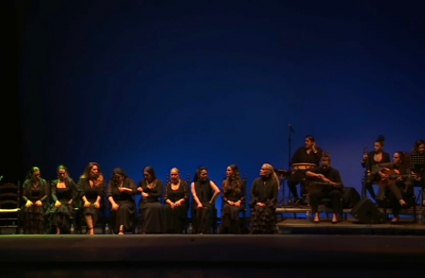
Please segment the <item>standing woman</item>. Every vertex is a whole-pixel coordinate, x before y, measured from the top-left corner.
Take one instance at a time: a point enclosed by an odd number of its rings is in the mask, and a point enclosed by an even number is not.
[[[90,162],[86,167],[84,174],[80,178],[78,185],[82,189],[83,193],[82,199],[84,203],[83,206],[83,212],[88,229],[88,234],[94,235],[94,228],[97,222],[99,214],[99,210],[101,207],[101,201],[104,196],[104,177],[101,172],[99,164],[95,162]]]
[[[186,223],[188,210],[189,200],[189,188],[188,183],[180,178],[180,171],[176,168],[172,168],[170,172],[171,181],[167,184],[166,188],[165,199],[165,209],[166,229],[167,233],[183,233],[183,230]]]
[[[251,233],[256,234],[272,234],[277,232],[275,210],[277,205],[278,191],[279,180],[272,165],[268,164],[263,164],[260,173],[260,177],[254,180],[252,187],[252,198],[250,205],[252,208],[252,212]]]
[[[52,225],[56,227],[56,234],[60,234],[65,231],[69,232],[75,218],[75,212],[74,210],[76,201],[81,198],[83,191],[77,185],[73,180],[73,179],[69,177],[67,168],[63,165],[59,165],[57,170],[58,178],[52,182],[51,186],[52,198],[53,202],[51,211],[52,215]]]
[[[205,233],[210,233],[211,229],[211,214],[217,198],[220,194],[220,191],[216,184],[211,180],[209,178],[208,173],[208,169],[205,167],[200,167],[197,171],[194,180],[191,185],[191,189],[194,201],[193,204],[195,207],[194,223],[193,227],[194,233],[204,234]]]
[[[237,165],[233,164],[227,167],[226,178],[223,182],[222,186],[223,190],[223,206],[222,225],[219,233],[227,233],[240,234],[240,222],[239,213],[245,209],[246,191],[245,182],[241,178],[239,169]]]
[[[22,211],[23,215],[24,233],[35,234],[41,234],[45,233],[45,217],[48,204],[49,187],[45,179],[41,178],[41,173],[39,167],[32,167],[29,172],[25,181],[23,185],[23,194],[22,199],[26,202]]]
[[[137,191],[141,192],[142,200],[140,206],[142,213],[143,220],[142,227],[142,234],[146,234],[165,233],[165,224],[164,213],[163,208],[161,202],[163,191],[164,182],[158,179],[157,179],[154,168],[148,165],[144,170],[144,178],[139,184]]]
[[[136,210],[134,195],[137,193],[135,181],[128,177],[126,173],[120,168],[115,168],[112,174],[112,178],[109,184],[107,191],[107,197],[112,207],[112,212],[111,219],[114,225],[112,225],[114,233],[118,233],[120,235],[124,235],[124,231],[130,231],[133,229]]]

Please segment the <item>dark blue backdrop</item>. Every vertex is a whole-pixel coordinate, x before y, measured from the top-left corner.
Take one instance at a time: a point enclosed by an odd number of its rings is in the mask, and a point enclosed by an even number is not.
[[[360,163],[364,145],[371,149],[379,133],[386,137],[386,151],[391,152],[398,150],[410,151],[415,140],[425,137],[423,104],[425,49],[423,16],[419,13],[419,2],[403,2],[403,7],[395,3],[328,1],[133,1],[86,1],[58,2],[32,1],[28,4],[23,33],[20,84],[25,166],[38,165],[47,179],[55,178],[55,169],[58,164],[66,164],[76,180],[88,162],[97,160],[108,177],[114,167],[122,167],[136,180],[141,180],[144,166],[152,165],[162,180],[172,167],[180,168],[184,178],[189,173],[192,177],[197,166],[206,165],[210,170],[211,178],[220,184],[227,165],[235,162],[250,181],[257,176],[262,163],[268,162],[278,168],[288,169],[288,123],[294,126],[292,151],[303,145],[305,134],[313,134],[322,148],[332,154],[334,167],[339,169],[346,184],[360,189],[362,170]]]

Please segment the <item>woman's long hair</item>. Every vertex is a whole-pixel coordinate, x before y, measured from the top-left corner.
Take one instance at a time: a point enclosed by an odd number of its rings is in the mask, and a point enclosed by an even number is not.
[[[104,181],[104,177],[101,171],[100,165],[96,162],[90,162],[86,167],[84,172],[81,178],[89,180],[91,177],[90,172],[93,166],[97,166],[98,168],[98,175],[94,181],[94,185],[96,186],[100,186]]]
[[[264,166],[271,171],[269,175],[270,177],[271,175],[271,178],[275,179],[275,180],[279,186],[280,182],[279,179],[276,173],[274,168],[271,164],[265,163]]]
[[[157,179],[155,171],[153,167],[152,166],[148,166],[144,168],[144,172],[145,172],[149,173],[153,180],[153,185],[152,189],[156,187],[157,185]],[[146,184],[148,184],[148,182],[145,178]]]
[[[425,145],[425,141],[421,139],[417,141],[416,141],[414,145],[413,152],[413,154],[418,155],[416,154],[420,154],[419,151],[420,144],[421,145]]]
[[[223,185],[223,192],[232,191],[236,194],[240,194],[242,190],[243,182],[241,178],[239,169],[237,165],[233,164],[232,164],[228,166],[232,169],[233,173],[233,175],[229,177],[226,177],[226,178]]]
[[[121,168],[114,168],[112,172],[112,176],[110,182],[112,185],[117,186],[117,182],[114,179],[114,177],[115,175],[119,175],[123,177],[123,183],[124,183],[128,176],[127,175],[125,171]]]

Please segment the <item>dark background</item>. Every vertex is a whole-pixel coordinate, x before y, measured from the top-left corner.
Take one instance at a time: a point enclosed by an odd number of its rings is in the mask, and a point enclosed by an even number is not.
[[[1,164],[7,179],[23,180],[25,172],[33,165],[39,166],[45,179],[54,179],[57,165],[66,164],[73,179],[78,179],[89,161],[98,161],[108,179],[113,168],[122,166],[134,180],[140,181],[144,167],[151,164],[163,180],[172,167],[179,167],[184,178],[189,174],[192,178],[197,166],[204,165],[209,168],[211,178],[220,184],[227,166],[235,162],[251,182],[257,175],[262,164],[267,162],[280,169],[288,169],[288,123],[294,127],[291,153],[304,144],[305,135],[314,134],[320,147],[332,154],[334,167],[340,170],[346,185],[360,189],[363,170],[360,161],[365,146],[372,150],[374,140],[381,134],[386,137],[386,151],[392,153],[398,150],[411,151],[415,141],[425,137],[424,95],[425,31],[421,1],[109,1],[16,1],[12,9],[17,20],[11,24],[10,76],[7,80],[14,89],[4,94],[2,117],[5,142],[2,146],[6,155]]]

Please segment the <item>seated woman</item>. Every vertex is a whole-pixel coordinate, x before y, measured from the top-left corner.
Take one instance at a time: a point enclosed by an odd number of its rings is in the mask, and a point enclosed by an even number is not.
[[[306,172],[306,176],[309,180],[309,200],[312,214],[314,215],[314,222],[319,223],[320,221],[318,209],[320,199],[325,198],[330,198],[332,201],[333,214],[332,223],[334,224],[338,223],[338,214],[341,210],[342,189],[343,185],[339,171],[332,167],[331,166],[331,158],[329,153],[323,153],[320,162],[320,166],[315,167]]]
[[[99,210],[101,207],[101,201],[104,196],[104,177],[100,170],[99,164],[95,162],[90,162],[86,167],[84,174],[80,178],[78,185],[82,190],[83,209],[83,213],[87,226],[89,235],[95,235],[94,228],[98,220],[99,214]]]
[[[226,176],[227,176],[222,185],[223,191],[223,201],[222,224],[220,229],[220,233],[228,233],[237,234],[241,233],[240,228],[240,224],[239,213],[245,209],[246,190],[245,183],[241,178],[239,169],[237,165],[233,164],[227,167]]]
[[[112,210],[111,218],[112,222],[112,226],[114,233],[118,233],[120,235],[124,235],[124,231],[131,231],[133,228],[136,210],[134,195],[137,193],[135,181],[129,178],[125,172],[120,168],[115,168],[112,174],[112,178],[109,184],[107,191],[107,198],[111,204]]]
[[[404,153],[400,151],[393,154],[393,162],[387,167],[382,168],[378,173],[381,178],[380,184],[382,189],[384,187],[386,200],[388,200],[389,204],[392,209],[394,218],[392,219],[391,223],[398,223],[400,218],[399,213],[402,207],[408,206],[406,200],[412,198],[413,194],[412,180],[415,178],[411,174],[410,166],[409,168],[404,162]]]
[[[24,233],[29,234],[41,234],[45,233],[45,217],[48,204],[49,187],[45,179],[41,178],[41,173],[39,167],[32,167],[29,172],[25,181],[23,185],[23,192],[22,199],[26,202],[21,212],[24,226]]]
[[[220,191],[216,184],[208,178],[208,169],[205,167],[200,167],[197,171],[194,180],[191,185],[191,190],[194,201],[193,203],[194,209],[194,218],[193,233],[197,233],[202,234],[211,232],[211,213],[214,207],[216,200],[220,193]]]
[[[144,170],[144,179],[139,184],[137,191],[141,192],[142,198],[141,202],[140,207],[142,214],[143,219],[142,228],[142,234],[147,234],[164,233],[165,231],[164,211],[160,200],[162,199],[163,190],[164,182],[156,178],[155,170],[151,166],[147,166]]]
[[[189,188],[188,183],[180,178],[180,172],[177,168],[173,168],[170,172],[171,181],[167,184],[166,188],[165,197],[165,209],[166,229],[167,233],[183,233],[183,230],[186,223],[188,210],[189,200]]]
[[[252,199],[249,206],[252,208],[251,227],[251,234],[273,234],[277,232],[275,211],[277,204],[279,180],[272,165],[268,164],[263,164],[260,173],[260,177],[254,180],[251,191]]]
[[[77,185],[68,175],[68,170],[64,165],[60,165],[57,170],[58,175],[58,179],[52,181],[51,188],[51,194],[53,202],[52,207],[50,210],[52,222],[51,224],[56,228],[56,234],[60,234],[63,232],[69,232],[75,218],[75,214],[74,205],[76,201],[82,197],[82,190]]]

